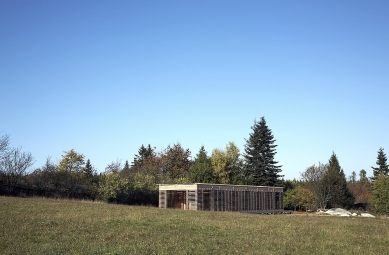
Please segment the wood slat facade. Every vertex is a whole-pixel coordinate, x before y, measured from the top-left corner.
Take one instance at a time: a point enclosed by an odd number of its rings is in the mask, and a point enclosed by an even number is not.
[[[246,185],[209,184],[198,183],[187,185],[175,185],[159,184],[159,208],[175,208],[189,210],[231,211],[251,213],[283,213],[283,187],[254,186]]]

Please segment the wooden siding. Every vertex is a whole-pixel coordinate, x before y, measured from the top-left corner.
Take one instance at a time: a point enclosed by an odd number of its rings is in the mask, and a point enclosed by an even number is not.
[[[229,211],[233,211],[251,213],[279,213],[283,212],[283,187],[277,187],[258,186],[240,185],[206,184],[194,184],[190,185],[159,185],[159,208],[177,208],[195,210]]]

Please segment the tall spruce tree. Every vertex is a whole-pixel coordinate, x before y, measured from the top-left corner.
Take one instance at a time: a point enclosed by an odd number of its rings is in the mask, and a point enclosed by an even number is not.
[[[278,165],[278,162],[274,160],[277,145],[274,144],[275,140],[271,130],[266,124],[265,118],[261,116],[261,119],[258,123],[255,119],[254,124],[251,128],[253,131],[246,140],[244,159],[244,175],[245,183],[251,185],[257,185],[272,186],[279,185],[281,181],[280,178],[284,176],[279,174],[282,166]]]
[[[348,188],[346,178],[343,170],[340,166],[338,159],[335,153],[333,152],[329,160],[328,169],[326,173],[323,178],[323,184],[327,193],[329,196],[328,206],[333,207],[343,207],[350,208],[355,203],[355,198]]]
[[[376,163],[378,167],[372,167],[373,171],[373,177],[371,178],[373,181],[377,179],[380,174],[387,176],[389,173],[389,167],[387,163],[387,158],[383,148],[381,147],[378,152],[377,161]]]

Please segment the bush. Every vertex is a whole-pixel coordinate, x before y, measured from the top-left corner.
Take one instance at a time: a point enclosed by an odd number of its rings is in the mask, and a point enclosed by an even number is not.
[[[381,175],[376,178],[373,184],[372,198],[370,200],[370,208],[377,213],[382,214],[389,214],[389,176]]]

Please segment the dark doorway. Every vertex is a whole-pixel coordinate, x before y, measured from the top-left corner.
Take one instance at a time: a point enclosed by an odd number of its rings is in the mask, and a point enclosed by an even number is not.
[[[186,209],[186,191],[167,191],[167,208],[171,208]]]
[[[210,191],[208,190],[205,190],[205,192],[204,190],[202,194],[203,198],[203,210],[210,210]]]

